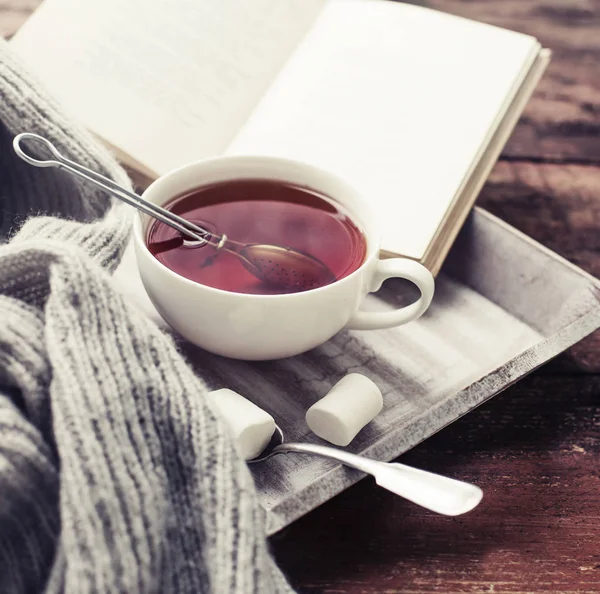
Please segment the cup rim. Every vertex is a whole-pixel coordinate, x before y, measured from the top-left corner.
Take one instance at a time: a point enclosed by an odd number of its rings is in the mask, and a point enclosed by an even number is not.
[[[271,163],[304,168],[313,173],[326,177],[340,185],[353,194],[353,201],[369,214],[373,230],[366,239],[373,247],[372,251],[356,269],[346,276],[327,285],[299,292],[271,294],[264,294],[244,293],[215,288],[190,279],[177,273],[156,258],[150,251],[144,239],[142,216],[148,216],[137,209],[133,222],[133,239],[151,261],[176,281],[211,292],[218,294],[239,297],[256,300],[291,299],[306,295],[311,295],[326,291],[329,288],[346,283],[359,274],[371,262],[378,257],[381,240],[381,233],[379,225],[372,210],[363,198],[362,194],[347,181],[339,175],[304,161],[273,156],[241,154],[237,155],[212,157],[191,162],[169,171],[152,182],[143,192],[143,198],[150,192],[160,191],[161,186],[174,178],[199,167],[207,167],[228,161],[234,166],[238,164],[250,165],[254,163],[266,164]],[[176,197],[170,196],[156,203],[161,206]],[[355,213],[351,212],[351,216],[359,218]],[[362,224],[359,228],[365,233]],[[340,202],[336,198],[331,197],[336,202]],[[311,188],[318,192],[319,188]],[[197,189],[203,186],[199,183]],[[281,181],[285,182],[284,176]]]

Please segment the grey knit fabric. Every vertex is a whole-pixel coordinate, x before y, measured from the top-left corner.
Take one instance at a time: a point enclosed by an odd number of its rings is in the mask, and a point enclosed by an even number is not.
[[[187,366],[168,337],[115,290],[111,276],[128,239],[131,210],[62,171],[36,169],[17,159],[12,149],[12,137],[23,130],[41,133],[57,145],[63,153],[127,186],[129,178],[87,133],[68,119],[15,60],[5,42],[0,41],[0,286],[0,592],[220,593],[287,592],[291,590],[270,556],[252,478],[221,423],[205,405],[206,386]]]

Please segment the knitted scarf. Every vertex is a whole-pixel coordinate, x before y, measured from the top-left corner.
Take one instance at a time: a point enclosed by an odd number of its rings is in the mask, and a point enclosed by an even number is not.
[[[130,180],[105,149],[67,116],[15,59],[5,41],[0,41],[0,302],[0,592],[205,593],[249,593],[290,592],[289,586],[269,555],[262,513],[251,476],[222,425],[205,404],[206,386],[185,363],[171,339],[121,294],[111,278],[128,240],[132,211],[92,186],[56,169],[37,169],[21,161],[12,150],[12,140],[18,132],[31,131],[47,137],[64,155],[127,186]]]

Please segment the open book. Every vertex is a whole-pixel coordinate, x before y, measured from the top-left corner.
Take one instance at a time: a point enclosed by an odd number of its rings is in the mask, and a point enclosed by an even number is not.
[[[549,59],[549,52],[529,36],[413,5],[381,0],[46,0],[11,41],[15,49],[70,112],[114,150],[124,163],[152,178],[191,161],[221,154],[268,154],[306,161],[341,175],[360,190],[378,215],[384,233],[382,256],[401,255],[419,260],[436,274]]]

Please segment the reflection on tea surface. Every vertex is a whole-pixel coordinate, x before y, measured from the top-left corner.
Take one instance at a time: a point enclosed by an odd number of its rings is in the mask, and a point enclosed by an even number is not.
[[[363,264],[366,252],[365,238],[354,222],[325,198],[308,189],[269,180],[235,180],[203,187],[171,201],[165,207],[184,218],[222,234],[234,241],[249,244],[267,244],[290,248],[309,255],[323,262],[333,274],[333,278],[323,279],[320,285],[344,278]],[[300,284],[287,287],[278,286],[259,280],[245,268],[239,257],[209,245],[194,248],[184,246],[180,233],[156,220],[149,228],[147,240],[150,250],[160,262],[178,274],[207,286],[237,293],[270,294],[297,292],[312,288]]]

